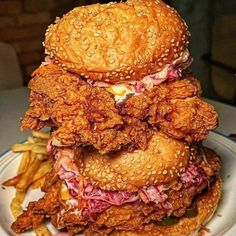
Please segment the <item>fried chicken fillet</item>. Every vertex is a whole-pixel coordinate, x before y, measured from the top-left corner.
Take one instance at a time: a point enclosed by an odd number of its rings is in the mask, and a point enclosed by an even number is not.
[[[201,141],[207,137],[209,130],[214,129],[217,125],[217,115],[213,107],[199,98],[200,92],[200,87],[198,81],[190,74],[186,74],[184,79],[168,83],[163,83],[149,91],[144,92],[140,95],[130,96],[122,102],[117,104],[114,99],[113,95],[109,93],[106,89],[92,86],[87,83],[77,75],[66,71],[51,63],[50,65],[42,66],[34,72],[34,76],[28,85],[31,90],[30,99],[30,108],[27,112],[22,122],[22,129],[39,130],[47,125],[52,127],[52,135],[55,143],[59,143],[66,146],[81,145],[92,146],[102,153],[106,153],[126,147],[130,150],[137,149],[145,149],[152,135],[153,129],[158,129],[172,137],[178,139],[182,139],[189,142],[196,141]]]

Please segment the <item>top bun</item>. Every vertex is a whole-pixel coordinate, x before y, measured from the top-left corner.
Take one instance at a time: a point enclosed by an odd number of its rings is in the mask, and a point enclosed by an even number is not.
[[[46,34],[45,45],[46,53],[50,55],[51,59],[68,71],[75,72],[88,79],[112,83],[126,81],[136,81],[141,79],[148,74],[153,74],[162,70],[165,66],[182,57],[188,45],[188,38],[189,34],[185,23],[176,11],[161,1],[155,0],[128,0],[127,2],[118,3],[100,4],[78,7],[72,10],[61,19],[57,19],[54,25],[50,25]]]
[[[169,183],[177,178],[180,174],[184,172],[189,162],[190,154],[189,147],[183,142],[175,140],[160,132],[155,132],[148,145],[147,150],[137,150],[133,152],[120,151],[113,154],[102,155],[95,151],[91,152],[84,150],[80,158],[75,159],[80,174],[81,174],[93,185],[106,190],[119,190],[136,191],[140,188],[146,186]]]

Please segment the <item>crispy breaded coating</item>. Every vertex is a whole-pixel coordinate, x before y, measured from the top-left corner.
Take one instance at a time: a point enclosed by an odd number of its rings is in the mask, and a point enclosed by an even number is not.
[[[170,136],[177,139],[183,139],[190,143],[193,141],[200,141],[206,138],[210,130],[215,129],[218,123],[218,116],[213,106],[203,101],[199,98],[200,94],[200,86],[197,80],[190,75],[186,75],[185,79],[170,83],[163,83],[152,90],[144,93],[138,96],[133,96],[127,99],[124,103],[119,106],[121,114],[132,116],[142,120],[145,120],[154,127],[159,129]]]
[[[23,232],[29,229],[34,229],[41,225],[44,221],[47,215],[52,215],[58,212],[60,205],[60,184],[58,181],[57,183],[51,186],[42,198],[38,200],[39,201],[30,202],[27,208],[17,219],[12,225],[12,230],[18,234]]]
[[[184,139],[189,142],[196,141],[200,141],[207,138],[209,131],[217,127],[217,115],[213,107],[207,103],[196,97],[181,99],[175,99],[169,100],[164,107],[164,103],[160,103],[160,107],[158,104],[153,105],[150,110],[150,115],[149,122],[153,125],[158,127],[164,132],[170,136],[179,139]]]
[[[209,131],[217,126],[217,115],[213,107],[200,99],[200,87],[198,82],[190,75],[186,75],[186,79],[168,83],[164,83],[151,90],[137,96],[130,96],[122,103],[116,104],[113,96],[103,88],[93,87],[76,75],[65,71],[54,64],[42,67],[34,73],[34,78],[30,81],[29,86],[31,90],[30,99],[30,108],[27,112],[22,122],[22,128],[27,129],[38,130],[47,125],[52,127],[52,137],[63,145],[73,146],[88,145],[92,146],[102,154],[118,150],[124,147],[129,150],[140,149],[145,149],[152,135],[153,128],[159,129],[174,138],[183,139],[189,142],[202,140],[206,138]]]
[[[135,148],[145,148],[151,135],[146,124],[137,119],[127,117],[127,119],[121,117],[118,112],[115,106],[115,102],[110,93],[101,88],[94,88],[74,74],[68,73],[54,65],[48,65],[35,72],[35,78],[29,83],[29,87],[32,91],[30,97],[30,108],[27,112],[22,122],[22,127],[29,129],[38,130],[47,124],[53,128],[52,136],[65,145],[92,145],[102,153],[120,149],[121,147],[129,144]]]
[[[197,207],[198,211],[198,215],[195,217],[185,217],[181,218],[177,224],[172,225],[163,227],[164,226],[158,226],[153,223],[148,224],[143,227],[142,230],[127,231],[123,230],[119,231],[114,231],[108,235],[115,236],[158,236],[162,235],[171,236],[184,236],[194,234],[198,232],[212,217],[216,209],[216,207],[219,201],[221,196],[222,184],[222,180],[218,176],[212,184],[208,191],[197,197],[196,202]],[[87,236],[101,236],[106,234],[94,234],[94,232],[89,231],[88,234],[84,234]]]

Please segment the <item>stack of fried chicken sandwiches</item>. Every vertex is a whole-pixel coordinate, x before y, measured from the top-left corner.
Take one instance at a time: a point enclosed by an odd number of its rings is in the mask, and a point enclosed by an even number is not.
[[[56,19],[55,24],[49,26],[44,44],[47,56],[42,64],[33,74],[29,86],[31,90],[29,101],[30,106],[22,121],[22,129],[39,130],[45,126],[51,127],[51,136],[48,146],[48,152],[54,162],[53,170],[48,174],[43,190],[46,194],[39,200],[31,203],[11,226],[17,234],[38,226],[48,218],[56,229],[65,231],[72,235],[82,233],[87,236],[106,235],[123,236],[150,235],[183,236],[195,233],[211,218],[217,206],[221,193],[221,181],[217,174],[221,165],[220,158],[211,150],[202,146],[202,141],[207,138],[209,131],[217,127],[217,115],[213,107],[200,98],[201,92],[200,84],[190,71],[189,66],[192,61],[188,48],[189,34],[185,23],[175,10],[159,0],[130,0],[126,2],[90,5],[75,8],[60,19]]]

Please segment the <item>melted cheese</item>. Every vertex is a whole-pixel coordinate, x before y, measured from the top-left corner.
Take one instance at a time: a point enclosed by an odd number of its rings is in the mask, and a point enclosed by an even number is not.
[[[124,100],[128,94],[133,94],[135,93],[133,88],[131,87],[133,86],[122,84],[118,84],[116,85],[112,85],[106,88],[107,91],[114,95],[115,100],[116,102],[120,102]]]

